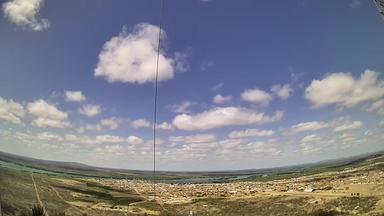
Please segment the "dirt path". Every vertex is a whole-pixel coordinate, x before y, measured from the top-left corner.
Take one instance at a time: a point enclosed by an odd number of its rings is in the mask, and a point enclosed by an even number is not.
[[[87,213],[75,205],[72,204],[63,198],[59,192],[52,186],[51,186],[49,182],[48,183],[45,179],[41,179],[42,181],[43,182],[51,188],[51,189],[60,200],[67,204],[71,207],[72,207],[78,211],[83,214],[85,213]]]
[[[51,188],[58,197],[60,199],[64,202],[66,203],[77,210],[78,211],[83,214],[85,213],[87,213],[75,205],[72,204],[64,199],[60,194],[54,187],[50,185],[49,187]]]
[[[46,210],[44,205],[40,198],[37,187],[33,174],[32,172],[31,174],[31,178],[34,186],[37,199],[37,200],[39,204],[44,210],[46,216],[49,216],[47,211]]]

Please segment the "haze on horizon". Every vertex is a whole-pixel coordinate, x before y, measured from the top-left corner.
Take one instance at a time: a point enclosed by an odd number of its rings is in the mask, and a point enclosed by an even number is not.
[[[229,170],[285,166],[338,158],[383,150],[384,130],[384,46],[380,46],[384,33],[384,23],[372,1],[357,0],[321,1],[298,0],[278,3],[267,1],[192,0],[186,1],[166,0],[159,70],[159,78],[157,170]],[[158,2],[148,0],[126,1],[122,0],[108,1],[9,0],[2,3],[0,21],[0,151],[48,160],[78,162],[96,166],[148,170],[152,168],[152,136],[153,94],[157,44],[159,8]]]

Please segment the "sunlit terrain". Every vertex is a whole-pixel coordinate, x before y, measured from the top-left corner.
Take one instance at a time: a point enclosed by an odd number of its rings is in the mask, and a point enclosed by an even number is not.
[[[6,154],[1,154],[1,170],[0,179],[2,195],[2,209],[5,215],[17,215],[27,211],[38,203],[42,206],[49,215],[201,215],[355,215],[382,215],[384,208],[384,152],[350,158],[292,167],[261,170],[247,170],[222,173],[212,172],[163,172],[156,182],[156,193],[154,201],[153,181],[147,179],[151,172],[136,173],[137,171],[104,169],[78,164],[63,163],[34,160]]]

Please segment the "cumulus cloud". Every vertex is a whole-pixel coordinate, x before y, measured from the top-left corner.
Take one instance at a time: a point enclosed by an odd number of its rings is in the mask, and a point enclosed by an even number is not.
[[[170,131],[174,130],[173,126],[171,126],[173,125],[166,122],[161,122],[163,123],[157,124],[156,128],[160,130],[166,131]]]
[[[65,98],[67,101],[74,102],[80,102],[85,100],[86,98],[82,92],[80,91],[65,91]]]
[[[173,104],[168,106],[171,111],[175,113],[189,113],[191,112],[190,107],[194,105],[195,104],[197,103],[190,101],[182,101],[182,102],[175,104]]]
[[[277,95],[279,97],[284,100],[288,99],[288,98],[291,94],[293,90],[290,86],[289,84],[284,84],[286,85],[274,85],[271,87],[271,91]]]
[[[36,127],[47,128],[66,128],[70,126],[69,122],[61,120],[55,119],[41,118],[37,118],[33,121],[33,125],[38,126]]]
[[[16,124],[21,124],[21,120],[25,115],[24,107],[20,104],[15,102],[12,100],[7,100],[1,97],[0,98],[0,120]]]
[[[125,141],[125,139],[123,137],[111,135],[98,135],[97,137],[96,135],[95,141],[98,143],[121,143]]]
[[[50,104],[45,101],[41,99],[36,101],[35,101],[27,105],[27,109],[30,114],[36,117],[33,121],[33,124],[38,127],[45,128],[49,127],[54,128],[65,128],[70,126],[69,122],[67,122],[68,115],[67,113],[60,110],[54,105]]]
[[[108,119],[104,119],[100,120],[100,124],[104,127],[108,128],[109,130],[113,130],[118,128],[119,126],[118,120],[115,118],[106,118]]]
[[[361,128],[363,124],[361,123],[363,122],[358,121],[354,121],[352,122],[348,122],[339,126],[336,127],[335,126],[334,131],[339,132],[343,131],[356,129]]]
[[[101,147],[99,147],[95,149],[96,154],[100,155],[111,154],[115,156],[121,156],[125,150],[121,145],[111,144],[112,145],[108,145]]]
[[[251,129],[247,129],[245,130],[237,131],[233,131],[228,134],[228,137],[234,139],[252,137],[266,137],[274,135],[276,133],[272,130],[267,130]]]
[[[50,24],[47,19],[38,19],[37,16],[43,3],[43,0],[14,0],[4,3],[2,8],[6,18],[11,22],[21,27],[29,29],[33,31],[41,31],[49,28]]]
[[[183,142],[188,144],[193,143],[204,143],[216,141],[217,139],[215,135],[216,134],[194,134],[196,135],[184,136],[173,136],[169,138],[170,142]]]
[[[144,142],[140,137],[134,136],[123,137],[123,136],[112,135],[108,134],[98,135],[94,137],[84,136],[79,136],[71,134],[67,134],[66,136],[65,134],[64,140],[68,142],[80,144],[97,145],[104,145],[113,144],[122,145],[127,144],[132,145],[136,145],[140,144]]]
[[[130,136],[126,138],[126,142],[131,145],[136,145],[144,143],[144,140],[136,136]]]
[[[325,128],[332,126],[328,123],[320,121],[312,121],[310,122],[305,122],[294,125],[290,128],[289,133],[295,134],[296,133],[308,131],[314,131]]]
[[[254,89],[248,89],[244,91],[241,95],[241,98],[245,101],[250,102],[261,105],[262,106],[268,106],[272,99],[272,96],[268,93],[262,90],[256,88]]]
[[[115,118],[106,118],[108,119],[104,119],[100,120],[97,124],[87,124],[85,127],[85,129],[94,131],[109,130],[114,130],[118,128],[119,126],[119,121]]]
[[[151,128],[153,127],[153,123],[145,119],[141,118],[139,119],[137,119],[130,122],[130,126],[137,129],[138,128]],[[156,127],[158,130],[169,131],[173,131],[174,129],[173,125],[167,122],[161,122],[156,125]]]
[[[112,38],[105,43],[99,56],[97,67],[95,68],[94,75],[97,77],[103,77],[109,82],[137,83],[141,84],[155,81],[155,70],[157,57],[157,53],[159,28],[160,27],[146,23],[140,23],[135,26],[132,32],[128,33],[125,27],[120,34]],[[159,72],[158,81],[165,81],[173,78],[176,70],[185,68],[183,62],[186,57],[177,52],[174,57],[167,56],[163,50],[161,50],[159,58]],[[164,31],[162,33],[162,41],[167,37]]]
[[[313,80],[311,84],[306,88],[305,97],[311,104],[315,108],[323,107],[325,106],[334,104],[343,107],[354,107],[359,104],[378,99],[384,96],[384,81],[379,79],[379,73],[371,70],[367,70],[361,74],[360,78],[356,78],[348,73],[334,73],[327,76],[321,80]]]
[[[224,96],[220,94],[216,94],[218,95],[215,95],[213,99],[213,103],[217,104],[221,104],[230,102],[232,100],[232,96],[228,95],[229,96]]]
[[[99,115],[101,112],[101,107],[98,105],[94,105],[89,104],[85,105],[78,110],[80,114],[85,115],[89,117],[91,117]]]
[[[130,123],[131,127],[136,128],[148,128],[152,126],[152,124],[148,121],[145,119],[137,119],[135,120]]]
[[[380,100],[373,102],[366,110],[366,111],[371,112],[378,113],[376,114],[383,115],[384,117],[384,99],[380,99]]]
[[[217,107],[194,115],[184,114],[177,115],[173,120],[173,124],[176,128],[189,131],[196,130],[205,130],[222,127],[229,126],[240,125],[261,124],[275,122],[280,120],[283,116],[283,112],[279,111],[275,112],[274,115],[270,116],[262,112],[257,112],[249,109],[238,107]]]
[[[213,134],[194,134],[196,135],[184,136],[172,136],[168,139],[174,146],[178,143],[181,145],[171,148],[167,153],[167,157],[171,157],[175,156],[179,159],[199,159],[203,158],[212,153],[213,149],[218,148],[218,142],[216,136]]]

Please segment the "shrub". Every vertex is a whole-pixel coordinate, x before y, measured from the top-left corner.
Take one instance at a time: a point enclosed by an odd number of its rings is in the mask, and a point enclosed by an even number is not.
[[[34,206],[31,211],[31,216],[45,216],[45,212],[43,207],[39,206]]]

